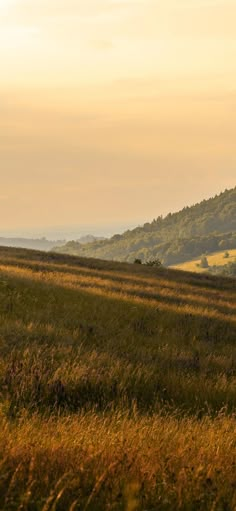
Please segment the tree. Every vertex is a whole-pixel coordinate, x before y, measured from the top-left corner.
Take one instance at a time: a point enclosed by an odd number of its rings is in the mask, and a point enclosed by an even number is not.
[[[207,255],[202,255],[199,266],[202,268],[209,268],[209,265],[208,260],[206,256]]]
[[[160,260],[158,259],[153,259],[155,260],[150,260],[146,262],[146,265],[152,267],[158,267],[162,266],[162,264]]]

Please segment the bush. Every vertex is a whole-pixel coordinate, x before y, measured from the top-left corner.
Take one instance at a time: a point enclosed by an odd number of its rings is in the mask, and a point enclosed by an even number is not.
[[[209,268],[209,264],[206,256],[204,254],[201,258],[199,266],[202,268]]]
[[[142,264],[142,263],[141,259],[136,258],[134,261],[134,264]]]
[[[162,264],[160,260],[158,259],[154,259],[156,260],[150,260],[146,262],[146,265],[152,267],[158,267],[162,266]]]

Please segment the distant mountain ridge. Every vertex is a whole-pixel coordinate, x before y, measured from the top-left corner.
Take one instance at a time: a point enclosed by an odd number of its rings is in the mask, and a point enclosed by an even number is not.
[[[102,258],[108,260],[115,260],[133,262],[136,257],[144,262],[152,259],[159,258],[163,264],[168,265],[180,263],[208,252],[236,247],[236,187],[230,190],[226,190],[214,197],[189,207],[189,206],[176,213],[170,213],[165,217],[160,216],[152,221],[134,229],[115,235],[111,238],[82,245],[75,242],[66,244],[55,250],[59,252],[88,257]]]
[[[6,247],[21,248],[40,250],[44,251],[48,251],[52,250],[56,243],[57,246],[61,246],[65,244],[65,240],[61,240],[53,241],[49,240],[44,237],[40,238],[33,238],[13,237],[0,237],[0,246]]]
[[[55,246],[59,247],[65,245],[66,240],[49,240],[45,237],[37,238],[13,237],[0,237],[0,246],[7,247],[18,248],[22,248],[46,251],[51,251]],[[86,235],[79,238],[76,242],[78,244],[86,244],[94,242],[98,240],[105,240],[105,237],[98,237],[91,235]],[[72,247],[75,242],[72,242]]]

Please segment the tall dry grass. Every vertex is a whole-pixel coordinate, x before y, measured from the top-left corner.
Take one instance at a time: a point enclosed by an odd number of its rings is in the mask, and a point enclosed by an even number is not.
[[[235,281],[121,264],[9,249],[0,249],[0,423],[0,510],[50,511],[97,510],[227,510],[236,509],[235,437],[236,377],[236,292]]]
[[[1,416],[0,452],[1,468],[0,491],[0,501],[1,509],[28,510],[33,509],[67,511],[74,509],[83,510],[140,510],[173,509],[190,510],[214,510],[236,509],[236,459],[235,418],[227,417],[221,414],[213,420],[207,417],[199,421],[193,418],[178,418],[173,415],[146,417],[138,415],[134,410],[127,412],[123,411],[99,415],[95,412],[62,418],[52,417],[47,419],[39,416],[23,417],[16,422],[11,423]]]

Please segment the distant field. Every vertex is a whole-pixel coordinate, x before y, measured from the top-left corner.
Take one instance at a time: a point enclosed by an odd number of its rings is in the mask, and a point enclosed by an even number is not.
[[[236,416],[236,289],[234,280],[164,269],[14,249],[0,248],[0,509],[7,511],[154,511],[236,510]]]
[[[210,266],[214,266],[215,265],[219,266],[227,264],[229,262],[234,262],[236,259],[236,249],[231,249],[233,250],[228,250],[229,254],[229,258],[224,258],[224,253],[225,255],[226,250],[219,252],[213,253],[209,255],[207,255],[208,262]],[[173,266],[170,268],[179,269],[180,269],[184,271],[188,271],[200,273],[204,272],[206,270],[197,266],[200,262],[200,258]]]

